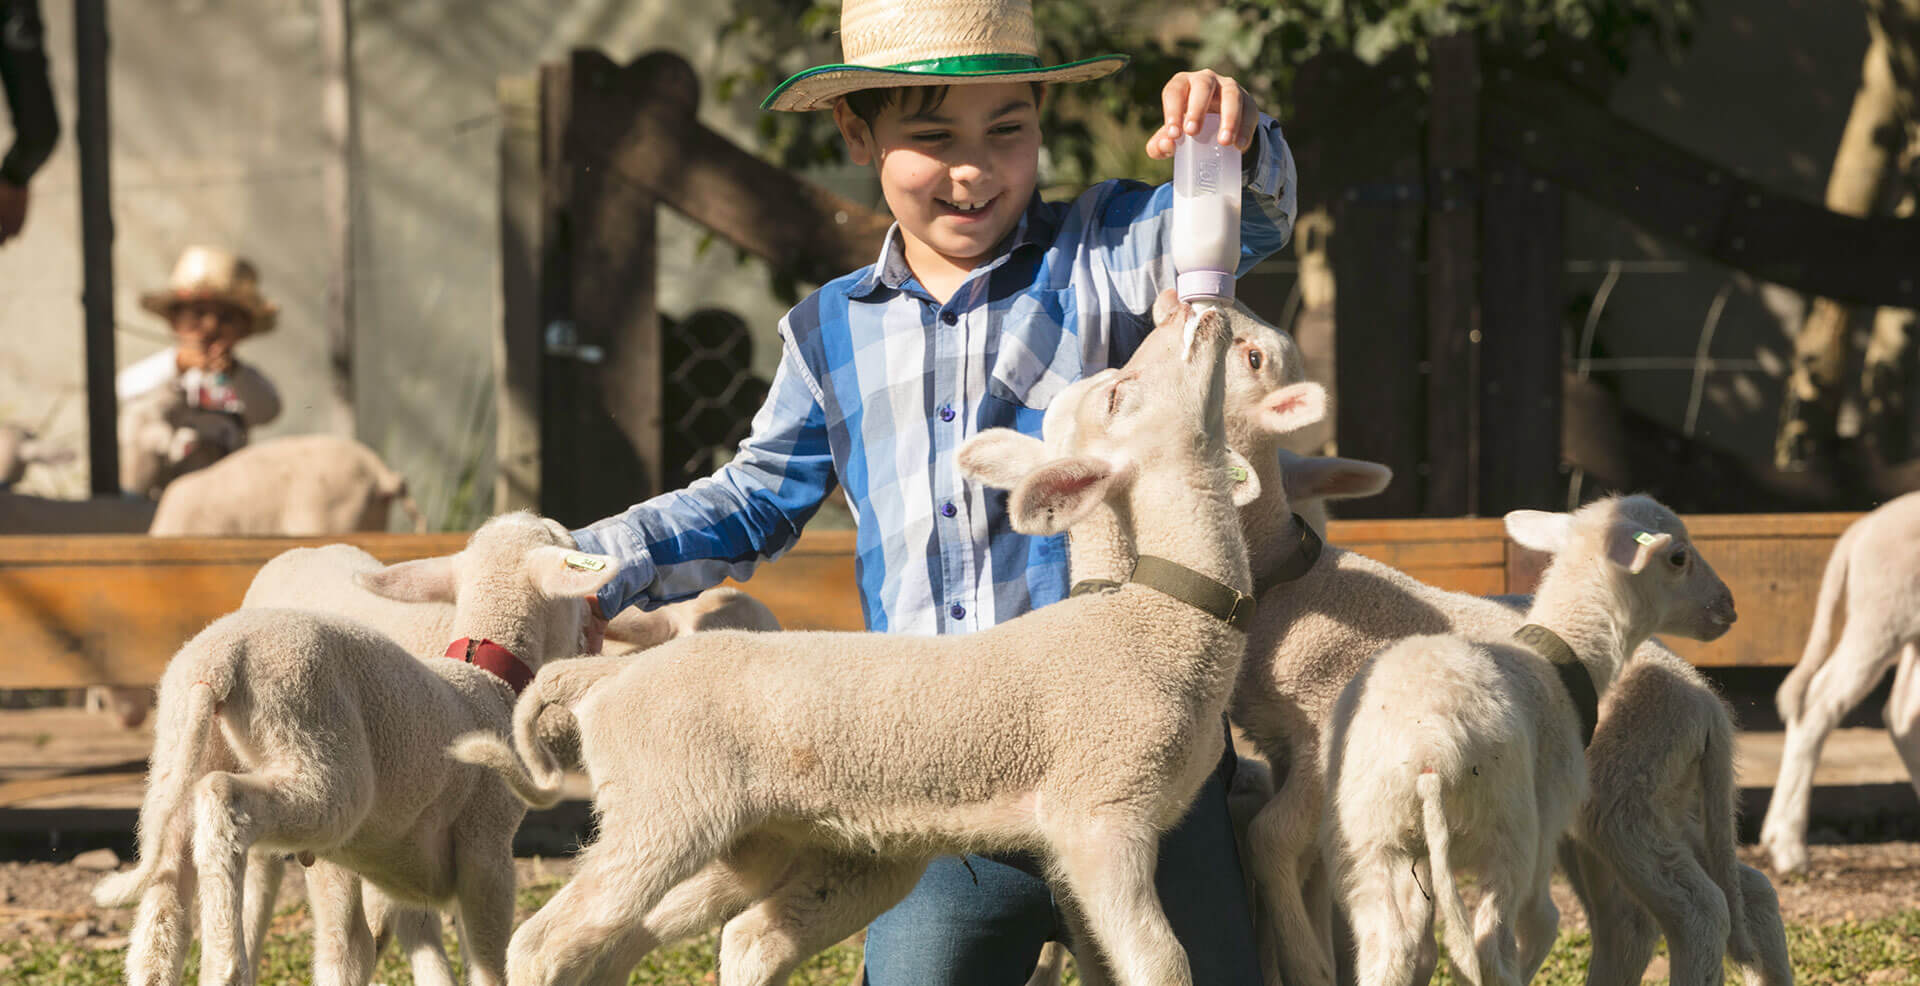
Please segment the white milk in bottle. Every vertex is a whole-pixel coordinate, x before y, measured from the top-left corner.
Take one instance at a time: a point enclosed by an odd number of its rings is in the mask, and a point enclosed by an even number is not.
[[[1211,307],[1231,303],[1234,296],[1234,275],[1240,260],[1241,154],[1237,146],[1218,144],[1220,115],[1207,113],[1198,134],[1183,135],[1176,144],[1171,243],[1179,299],[1194,306],[1196,316]],[[1190,353],[1196,325],[1192,321],[1185,328],[1185,349]]]

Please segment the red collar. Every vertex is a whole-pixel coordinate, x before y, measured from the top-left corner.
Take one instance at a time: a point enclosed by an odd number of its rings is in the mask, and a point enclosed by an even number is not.
[[[444,656],[477,666],[501,679],[509,685],[515,694],[519,695],[534,678],[534,672],[507,649],[489,640],[474,641],[470,638],[460,638],[450,644]]]

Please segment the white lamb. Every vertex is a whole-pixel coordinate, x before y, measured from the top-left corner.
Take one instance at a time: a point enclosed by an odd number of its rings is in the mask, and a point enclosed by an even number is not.
[[[496,777],[437,755],[455,736],[481,729],[504,733],[512,720],[513,678],[530,678],[543,662],[574,653],[584,615],[582,601],[612,577],[612,560],[572,551],[564,527],[528,514],[509,514],[489,520],[457,555],[392,565],[359,580],[394,599],[453,601],[455,630],[466,639],[458,660],[421,661],[381,634],[357,622],[304,610],[242,609],[216,621],[182,647],[163,676],[152,769],[140,824],[140,861],[134,870],[102,880],[94,895],[103,905],[141,901],[127,962],[129,981],[137,986],[177,982],[185,955],[187,903],[199,883],[203,984],[250,982],[243,926],[243,868],[253,845],[318,857],[307,878],[316,932],[316,977],[320,982],[364,983],[370,973],[373,943],[361,904],[360,878],[410,906],[458,907],[474,982],[501,983],[513,904],[512,838],[525,807]]]
[[[288,549],[263,565],[250,584],[242,608],[311,610],[352,619],[388,636],[408,652],[431,663],[440,659],[446,642],[458,638],[452,631],[456,607],[444,601],[416,602],[389,598],[362,586],[358,580],[385,567],[372,554],[349,544]],[[605,627],[607,653],[626,653],[654,646],[680,635],[717,629],[779,631],[778,621],[762,603],[738,589],[721,586],[689,599],[643,613],[637,606],[621,612]],[[377,956],[391,934],[409,957],[417,986],[451,983],[454,979],[443,947],[438,911],[400,907],[375,888],[366,887],[363,896]],[[283,875],[283,854],[256,850],[248,864],[246,936],[251,968],[258,968],[259,952]],[[542,724],[542,737],[550,744],[572,749],[571,718]],[[567,671],[583,670],[602,676],[618,668],[620,661],[579,660],[566,663]],[[589,650],[584,639],[575,651]]]
[[[1807,861],[1806,837],[1813,777],[1823,743],[1832,730],[1897,664],[1892,693],[1884,711],[1885,721],[1916,790],[1920,793],[1920,493],[1909,493],[1889,501],[1849,526],[1837,541],[1825,569],[1804,654],[1777,691],[1776,704],[1786,728],[1779,769],[1759,839],[1777,870],[1786,874],[1805,868]]]
[[[35,464],[53,465],[65,463],[75,458],[75,452],[69,448],[52,446],[37,438],[35,432],[23,426],[12,424],[0,424],[0,490],[5,490],[22,479],[28,466]]]
[[[388,467],[372,450],[355,441],[330,435],[313,434],[278,438],[247,446],[206,467],[174,479],[160,495],[150,533],[157,536],[310,536],[387,529],[391,507],[397,503],[408,512],[416,531],[424,531],[426,522],[407,490],[406,478]]]
[[[1690,542],[1680,518],[1648,497],[1597,500],[1572,515],[1519,510],[1507,516],[1508,533],[1520,544],[1554,553],[1524,627],[1510,643],[1477,643],[1455,636],[1416,637],[1388,647],[1369,659],[1343,689],[1322,740],[1329,791],[1327,849],[1357,944],[1357,977],[1362,986],[1412,982],[1437,901],[1452,957],[1468,981],[1516,986],[1530,978],[1557,934],[1557,915],[1548,889],[1557,846],[1587,792],[1582,724],[1594,721],[1575,696],[1586,690],[1604,696],[1631,653],[1656,630],[1714,640],[1734,622],[1731,594]],[[1457,870],[1474,874],[1481,898],[1471,927],[1454,877]],[[1421,863],[1430,864],[1431,894],[1420,884]]]
[[[1210,611],[1142,583],[1071,598],[975,635],[931,639],[862,634],[699,634],[645,653],[573,707],[602,825],[573,880],[516,934],[509,959],[515,986],[576,981],[611,943],[628,936],[666,892],[717,857],[773,892],[791,855],[780,843],[836,849],[868,877],[881,870],[893,878],[860,909],[853,930],[906,892],[930,856],[960,851],[1036,850],[1087,909],[1088,924],[1124,984],[1189,984],[1186,958],[1158,906],[1151,878],[1158,835],[1177,819],[1222,751],[1219,721],[1245,639],[1222,617],[1250,586],[1229,496],[1220,407],[1226,320],[1211,314],[1200,319],[1196,360],[1102,372],[1063,393],[1048,416],[1071,415],[1082,430],[1076,456],[1045,461],[1038,441],[1009,432],[984,432],[962,450],[961,464],[972,476],[1026,473],[1009,500],[1009,514],[1022,531],[1052,534],[1110,509],[1133,531],[1140,554],[1165,558],[1214,585]],[[722,983],[778,982],[801,956],[782,949],[778,914],[759,906],[731,922],[722,938]],[[516,739],[538,778],[519,781],[533,798],[551,790],[558,773],[532,735],[526,704],[516,713]],[[1125,575],[1133,554],[1110,541],[1074,546],[1075,574]]]

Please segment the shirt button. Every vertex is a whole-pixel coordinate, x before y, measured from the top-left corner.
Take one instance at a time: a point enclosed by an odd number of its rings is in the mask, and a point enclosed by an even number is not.
[[[944,422],[951,422],[955,416],[955,412],[950,404],[941,406],[938,412],[940,419]]]
[[[956,517],[957,510],[953,503],[946,503],[939,509],[942,515],[948,518]]]
[[[950,310],[942,313],[941,318],[944,323],[950,326],[956,324],[959,319],[958,314]]]
[[[966,609],[961,604],[955,604],[950,607],[950,614],[955,620],[964,618],[966,614]]]

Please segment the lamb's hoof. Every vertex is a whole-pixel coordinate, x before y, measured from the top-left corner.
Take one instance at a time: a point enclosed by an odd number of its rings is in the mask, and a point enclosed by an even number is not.
[[[1775,872],[1784,875],[1796,874],[1805,870],[1809,861],[1808,851],[1804,845],[1787,844],[1779,840],[1766,842],[1766,849]]]

